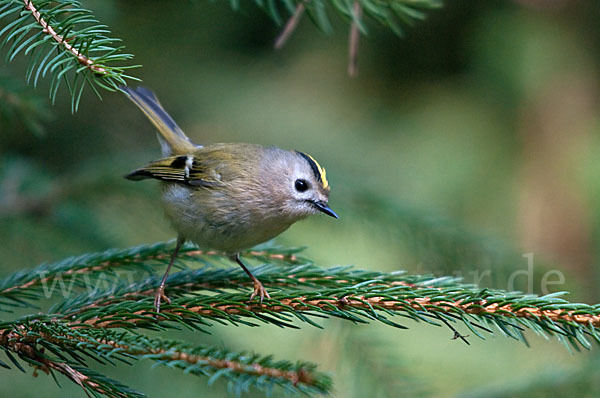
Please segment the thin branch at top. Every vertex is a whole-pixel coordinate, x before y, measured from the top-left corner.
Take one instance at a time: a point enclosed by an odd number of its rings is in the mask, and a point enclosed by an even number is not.
[[[286,24],[283,30],[276,40],[274,46],[275,49],[281,49],[285,44],[291,35],[295,30],[306,8],[304,1],[300,1],[297,5],[293,15],[289,19]]]
[[[358,23],[362,17],[362,7],[359,1],[354,1],[353,6],[353,22],[352,20],[349,36],[349,50],[348,73],[349,77],[356,77],[358,74],[358,57],[359,43],[360,33]]]
[[[81,64],[96,73],[102,74],[106,74],[107,70],[104,68],[95,64],[92,60],[84,55],[74,47],[68,43],[68,38],[66,39],[57,33],[52,26],[49,25],[42,17],[40,12],[35,7],[32,0],[24,0],[25,8],[32,13],[33,16],[42,28],[43,33],[50,35],[59,45],[63,45],[67,51],[71,53],[77,60]]]

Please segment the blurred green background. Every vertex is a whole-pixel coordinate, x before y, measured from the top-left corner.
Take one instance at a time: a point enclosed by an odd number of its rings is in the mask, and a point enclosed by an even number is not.
[[[308,247],[305,254],[323,266],[351,264],[364,269],[459,275],[469,282],[505,289],[512,287],[539,293],[568,290],[571,301],[599,302],[600,216],[600,114],[598,104],[600,45],[600,7],[596,1],[449,1],[399,38],[381,26],[368,22],[369,36],[361,38],[358,79],[346,77],[348,26],[332,13],[335,34],[325,36],[306,17],[282,51],[271,48],[280,29],[249,1],[236,13],[224,2],[85,0],[82,4],[94,11],[144,67],[134,73],[155,92],[180,126],[197,143],[242,141],[307,151],[326,167],[332,190],[330,205],[342,216],[337,221],[318,216],[296,225],[276,239],[278,244]],[[68,95],[63,91],[54,107],[46,102],[47,83],[26,92],[45,113],[34,135],[28,126],[5,115],[0,121],[0,275],[77,254],[170,239],[175,236],[161,210],[157,183],[132,183],[121,176],[160,155],[153,128],[136,107],[119,94],[104,93],[102,102],[88,89],[76,114],[71,114]],[[276,358],[311,360],[334,374],[335,397],[394,396],[597,396],[600,392],[597,351],[572,354],[556,341],[548,341],[529,333],[531,348],[497,334],[484,342],[471,335],[469,346],[452,339],[449,330],[405,321],[410,330],[327,320],[323,331],[303,325],[300,330],[282,330],[275,327],[214,327],[212,335],[170,332],[168,336],[273,354]],[[206,386],[206,380],[169,369],[149,369],[150,363],[137,363],[134,367],[96,368],[152,396],[225,396],[225,385]],[[80,389],[64,379],[59,390],[50,378],[0,369],[0,395],[16,397],[82,395]],[[20,59],[0,70],[0,87],[22,81],[27,61]],[[543,288],[540,280],[558,281],[555,270],[564,276],[564,282]],[[526,253],[533,253],[533,272],[529,273]]]

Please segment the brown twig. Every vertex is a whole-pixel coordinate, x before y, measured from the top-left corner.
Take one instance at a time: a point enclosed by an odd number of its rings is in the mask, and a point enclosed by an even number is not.
[[[160,254],[141,257],[138,255],[131,259],[114,261],[105,261],[98,264],[82,268],[69,270],[43,278],[42,277],[33,279],[20,285],[12,286],[0,291],[0,296],[19,290],[24,290],[31,287],[41,285],[50,282],[56,278],[66,276],[84,274],[101,271],[117,266],[122,266],[126,264],[139,263],[146,261],[159,260],[168,258],[169,254]],[[190,253],[197,254],[202,254],[209,255],[213,254],[217,255],[217,252],[204,252],[197,250],[199,251],[191,251],[185,254],[193,255]]]
[[[78,385],[85,391],[86,387],[95,391],[99,393],[104,394],[108,392],[102,386],[97,383],[92,381],[89,377],[82,373],[74,369],[66,363],[62,362],[56,362],[46,359],[45,361],[47,366],[61,373],[70,379]],[[126,397],[129,396],[124,393],[117,393],[117,396]]]
[[[21,357],[26,357],[42,365],[36,365],[36,371],[39,370],[49,375],[51,370],[55,370],[64,375],[85,390],[86,387],[102,394],[107,392],[104,388],[90,379],[90,377],[74,369],[66,363],[62,362],[56,362],[42,355],[42,350],[38,351],[35,347],[36,341],[40,338],[39,334],[32,336],[29,335],[24,326],[19,326],[18,331],[4,330],[0,331],[0,344]],[[125,393],[118,395],[126,397]]]
[[[246,253],[249,254],[255,257],[266,257],[270,259],[272,259],[284,261],[294,263],[298,262],[299,260],[296,255],[292,254],[288,254],[270,253],[266,251],[250,251]],[[242,255],[244,254],[243,252]]]
[[[236,361],[224,359],[216,359],[205,356],[190,354],[183,352],[161,349],[132,349],[131,347],[112,341],[103,340],[99,343],[109,346],[114,349],[118,348],[127,353],[138,356],[141,355],[162,355],[167,356],[166,360],[175,361],[184,361],[190,364],[204,364],[219,369],[229,369],[237,373],[242,373],[288,380],[295,384],[300,383],[309,385],[312,384],[312,377],[306,370],[292,371],[285,371],[270,367],[262,366],[258,364],[247,365]]]
[[[165,253],[143,256],[137,255],[131,259],[127,259],[114,261],[105,261],[99,264],[74,270],[73,269],[57,274],[46,277],[38,277],[20,285],[12,286],[0,291],[0,296],[19,290],[24,290],[31,287],[45,284],[59,277],[84,274],[91,272],[96,272],[108,269],[118,266],[155,260],[164,260],[169,258],[171,254]],[[299,260],[294,254],[287,254],[271,253],[264,251],[249,251],[245,253],[255,257],[261,257],[294,263]],[[206,256],[223,257],[227,256],[225,253],[212,250],[190,250],[179,253],[179,257],[193,257],[202,255]],[[211,288],[207,284],[205,288]]]
[[[285,44],[291,35],[295,30],[306,8],[304,0],[297,4],[294,14],[289,18],[283,30],[276,40],[274,46],[275,49],[281,49]]]
[[[167,290],[177,289],[191,292],[194,291],[220,289],[235,286],[252,286],[252,281],[243,275],[240,279],[227,278],[219,281],[203,282],[184,282],[180,284],[171,284],[166,286]],[[69,313],[70,317],[79,314],[89,309],[101,307],[123,301],[132,300],[138,300],[142,297],[148,297],[153,296],[156,292],[156,288],[152,288],[133,292],[125,293],[118,297],[102,298],[96,301],[81,307],[76,311]],[[351,283],[346,279],[339,279],[334,276],[314,277],[299,277],[296,275],[292,274],[273,282],[265,282],[264,284],[268,286],[285,287],[290,285],[286,280],[302,283],[307,283],[326,280],[331,284],[337,284],[341,285]],[[413,284],[402,281],[387,282],[387,285],[394,286],[404,286],[419,289],[441,289],[435,287]],[[276,259],[281,259],[280,254],[270,254],[270,256],[277,256]],[[367,285],[369,287],[375,286],[379,282],[374,282]],[[265,252],[250,252],[259,255],[265,255]],[[202,250],[197,250],[189,253],[198,254]],[[218,254],[211,251],[203,254]]]
[[[346,296],[338,298],[318,299],[301,296],[299,297],[282,299],[274,303],[266,301],[262,303],[232,304],[221,304],[185,305],[178,307],[166,308],[163,312],[185,317],[191,312],[208,317],[218,317],[223,313],[230,315],[244,315],[249,311],[257,313],[264,312],[271,312],[309,311],[317,307],[323,310],[334,308],[344,309],[349,307],[370,310],[374,308],[380,308],[385,310],[400,311],[408,307],[412,310],[425,310],[430,312],[447,313],[455,313],[454,309],[472,315],[492,315],[500,313],[508,317],[522,318],[536,320],[547,319],[560,322],[572,322],[587,326],[600,327],[600,315],[584,314],[579,314],[575,311],[553,310],[544,310],[533,307],[524,307],[514,310],[510,304],[502,305],[496,303],[488,304],[486,300],[463,303],[463,300],[433,300],[429,297],[419,298],[405,298],[393,300],[388,297],[374,296]],[[111,314],[105,319],[101,317],[88,319],[83,322],[89,326],[103,328],[121,327],[127,324],[148,322],[145,318],[155,314],[147,310],[141,310],[132,314],[141,317],[128,319],[120,322]]]
[[[58,274],[43,278],[39,278],[33,279],[27,282],[20,285],[12,286],[0,291],[0,296],[13,292],[17,290],[24,290],[28,288],[42,284],[47,283],[58,277],[73,275],[83,274],[96,271],[100,271],[109,268],[112,264],[109,262],[105,262],[98,265],[86,267],[75,270],[69,270]]]
[[[351,24],[349,38],[349,54],[348,73],[350,77],[356,77],[358,74],[358,57],[359,43],[360,33],[358,23],[362,16],[362,8],[361,4],[356,0],[353,5],[353,12],[354,16]]]
[[[230,303],[185,304],[168,306],[158,315],[158,320],[167,320],[173,316],[189,318],[192,312],[207,317],[223,318],[223,314],[244,316],[249,313],[276,313],[314,311],[316,307],[327,312],[334,308],[344,309],[353,308],[370,311],[377,310],[386,310],[393,311],[412,310],[427,311],[432,314],[445,314],[453,315],[463,313],[475,315],[500,315],[507,318],[521,318],[533,320],[548,320],[554,322],[569,322],[596,328],[600,327],[600,315],[578,313],[577,310],[554,310],[531,307],[514,308],[509,304],[502,305],[496,302],[490,303],[484,299],[474,302],[470,300],[440,300],[427,297],[412,298],[403,297],[351,295],[322,299],[302,296],[258,303],[253,302],[240,304]],[[150,354],[170,355],[169,359],[186,361],[191,364],[206,363],[216,368],[286,379],[295,382],[310,384],[312,379],[309,373],[300,371],[296,372],[285,371],[257,365],[247,365],[234,361],[223,359],[217,359],[182,352],[147,349]],[[35,335],[28,338],[24,326],[17,326],[17,330],[0,330],[0,344],[18,353],[29,357],[43,364],[42,370],[54,369],[64,374],[78,384],[88,386],[93,389],[101,388],[86,376],[69,367],[51,362],[39,355],[35,348]],[[121,319],[114,314],[83,320],[72,319],[69,315],[63,319],[74,329],[91,327],[96,328],[116,328],[125,326],[142,325],[149,322],[156,322],[156,314],[150,309],[136,311]],[[101,342],[113,348],[131,348],[109,340]],[[455,338],[466,340],[466,336],[460,335],[455,329],[451,328],[455,333]],[[143,355],[148,353],[141,351],[131,353]]]
[[[92,71],[99,74],[106,74],[107,72],[105,68],[94,64],[94,61],[84,55],[67,41],[71,39],[66,39],[57,33],[52,26],[42,18],[41,13],[34,7],[32,0],[23,0],[25,5],[26,10],[30,11],[35,19],[42,28],[42,32],[51,36],[55,42],[64,47],[66,51],[72,54],[76,58],[78,63],[86,67]]]
[[[294,384],[302,383],[308,385],[313,384],[314,380],[309,371],[302,369],[297,371],[283,370],[258,364],[245,364],[238,361],[226,359],[217,359],[206,356],[192,354],[171,349],[155,348],[136,348],[107,339],[87,339],[80,335],[78,337],[62,334],[61,337],[77,342],[91,343],[101,347],[107,351],[117,349],[121,352],[135,356],[151,355],[155,356],[162,355],[161,360],[182,361],[192,365],[201,364],[213,367],[217,369],[228,369],[236,373],[240,373],[288,380]],[[49,369],[54,369],[63,374],[82,387],[87,386],[101,392],[101,386],[91,380],[85,375],[64,363],[54,362],[37,354],[34,346],[40,338],[60,346],[65,343],[56,336],[42,332],[38,332],[32,335],[28,334],[24,327],[21,327],[19,332],[4,330],[0,335],[0,345],[7,347],[17,354],[25,356],[45,365],[37,369],[49,374]]]

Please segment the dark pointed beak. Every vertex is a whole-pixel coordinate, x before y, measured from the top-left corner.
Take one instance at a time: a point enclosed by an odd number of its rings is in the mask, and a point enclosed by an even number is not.
[[[312,204],[320,211],[330,216],[335,218],[339,218],[337,214],[329,207],[327,203],[318,201],[311,201]]]

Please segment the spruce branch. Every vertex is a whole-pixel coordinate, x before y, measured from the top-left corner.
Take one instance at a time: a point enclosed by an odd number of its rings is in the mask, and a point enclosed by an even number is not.
[[[32,0],[22,0],[25,4],[25,10],[30,11],[33,17],[42,28],[42,32],[48,35],[56,42],[58,46],[63,46],[65,50],[74,56],[79,64],[95,73],[101,74],[103,75],[107,73],[106,69],[86,56],[80,51],[68,42],[73,38],[66,38],[57,33],[52,26],[47,23],[40,12],[34,5]]]
[[[49,298],[54,294],[61,293],[68,296],[75,288],[84,288],[88,290],[98,290],[90,288],[98,278],[114,286],[113,290],[121,289],[119,271],[152,273],[154,267],[167,264],[170,257],[169,251],[173,245],[172,241],[149,245],[143,245],[123,250],[108,250],[104,252],[88,254],[69,258],[55,263],[41,265],[33,269],[20,271],[0,280],[0,311],[5,311],[11,306],[31,306],[34,301],[44,298]],[[248,250],[244,255],[260,261],[272,261],[292,264],[308,261],[297,254],[302,249],[292,248],[265,247],[261,249]],[[226,254],[215,251],[207,251],[199,250],[194,244],[186,244],[181,248],[179,256],[184,259],[191,260],[207,265],[215,264],[206,259],[226,260]],[[145,284],[150,288],[149,283],[153,283],[150,277]]]
[[[54,357],[47,355],[47,351],[56,352],[56,348],[62,348],[55,345],[48,344],[53,338],[47,341],[40,341],[40,333],[31,333],[28,325],[16,325],[13,329],[0,331],[0,349],[4,351],[11,362],[19,369],[24,372],[25,370],[12,354],[16,354],[19,359],[35,368],[36,372],[40,371],[53,376],[58,383],[53,373],[56,372],[63,375],[83,389],[87,395],[114,397],[140,397],[144,395],[131,389],[116,381],[106,377],[92,370],[69,361],[61,353]],[[10,366],[3,362],[0,363],[4,367],[10,369]]]
[[[51,363],[50,367],[64,370],[64,374],[70,375],[70,379],[80,385],[91,384],[81,371],[71,371],[75,365],[79,369],[86,365],[86,357],[104,363],[116,364],[115,360],[129,364],[131,360],[150,359],[159,365],[180,369],[187,373],[208,377],[211,383],[222,377],[229,383],[230,389],[239,393],[246,392],[251,386],[266,392],[277,386],[291,392],[302,392],[308,394],[324,394],[331,389],[331,380],[327,375],[317,371],[314,364],[303,362],[276,361],[268,357],[246,352],[233,352],[216,346],[198,346],[194,347],[182,342],[130,333],[83,328],[74,328],[64,323],[58,322],[45,323],[39,322],[30,322],[13,326],[12,331],[3,331],[0,346],[16,352],[28,353],[29,357],[34,357],[34,352],[40,352],[45,356],[41,359],[44,365]],[[44,352],[54,353],[57,358],[52,358]]]
[[[116,278],[115,270],[122,269],[150,271],[146,262],[164,262],[167,256],[164,252],[156,255],[157,249],[165,251],[170,243],[162,243],[157,245],[135,247],[127,250],[110,250],[100,253],[86,254],[75,257],[71,257],[55,263],[41,265],[31,270],[22,270],[0,280],[0,298],[9,301],[0,303],[0,309],[7,309],[1,305],[31,305],[32,301],[41,299],[44,293],[49,299],[55,291],[54,287],[58,284],[62,286],[86,286],[92,279],[101,275]],[[78,278],[86,275],[87,278]]]
[[[415,287],[431,282],[430,289],[444,282],[458,281],[452,278],[443,278],[432,281],[431,276],[407,275],[400,271],[387,275],[376,272],[355,270],[347,266],[324,269],[307,262],[303,264],[284,267],[267,263],[254,268],[253,272],[267,285],[276,289],[321,289],[326,288],[335,289],[344,288],[344,286],[368,283],[373,286],[377,283],[393,286],[410,286]],[[226,269],[213,267],[210,263],[201,268],[184,270],[170,275],[167,281],[165,293],[170,297],[182,297],[192,293],[204,290],[221,293],[225,290],[230,291],[246,292],[254,285],[242,270],[236,267]],[[160,276],[153,276],[139,282],[131,284],[124,283],[116,285],[111,289],[81,294],[54,306],[51,311],[55,313],[82,313],[93,307],[100,307],[126,300],[137,301],[154,295],[160,280]],[[279,260],[282,255],[271,252],[270,258]],[[249,254],[258,254],[262,256],[265,251],[250,251]]]
[[[150,297],[157,279],[152,277],[133,284],[121,284],[115,289],[93,291],[64,301],[53,308],[53,316],[96,327],[164,327],[178,323],[196,328],[200,325],[210,325],[211,321],[252,324],[256,321],[292,326],[289,322],[295,318],[313,324],[310,315],[339,317],[358,322],[376,320],[395,326],[400,326],[386,316],[398,315],[439,325],[445,321],[462,323],[476,335],[483,337],[477,329],[485,330],[487,324],[495,325],[508,336],[526,341],[522,332],[526,328],[573,342],[573,346],[591,347],[586,336],[597,340],[600,323],[600,306],[570,303],[554,294],[541,297],[514,292],[478,288],[460,283],[457,278],[438,278],[409,275],[399,272],[389,274],[356,270],[342,267],[323,269],[310,263],[291,265],[265,264],[254,270],[264,285],[273,289],[273,299],[262,303],[248,302],[249,283],[238,268],[222,269],[211,267],[223,259],[218,252],[200,252],[194,245],[186,245],[181,252],[206,267],[174,273],[167,281],[167,292],[173,300],[156,322]],[[109,251],[65,260],[49,267],[73,276],[79,273],[93,273],[113,267],[132,266],[150,270],[154,264],[164,264],[170,253],[171,243],[161,243],[118,251]],[[29,272],[21,272],[0,281],[0,296],[8,297],[20,289],[32,295],[29,290],[45,279],[32,280],[25,277]],[[247,253],[263,258],[270,256],[272,262],[287,258],[298,260],[295,250],[264,249]],[[232,289],[238,292],[227,293]]]
[[[212,267],[224,259],[220,253],[199,251],[194,245],[185,245],[182,251],[185,258],[200,262],[206,267],[174,273],[167,281],[167,292],[173,300],[157,320],[154,316],[151,297],[156,278],[151,277],[136,283],[116,284],[117,288],[93,291],[65,300],[52,308],[52,316],[95,327],[166,327],[177,323],[195,328],[200,325],[209,326],[212,321],[255,325],[255,321],[291,326],[294,318],[313,324],[312,316],[334,316],[358,322],[376,320],[395,326],[401,326],[387,318],[394,314],[439,325],[457,321],[482,338],[477,328],[485,331],[487,323],[495,325],[508,336],[525,341],[523,330],[528,328],[545,335],[554,335],[577,346],[591,347],[586,335],[598,340],[600,321],[600,306],[570,303],[556,295],[538,296],[480,288],[460,283],[457,278],[437,278],[409,275],[399,272],[389,274],[354,270],[341,267],[322,269],[310,263],[291,265],[279,265],[272,263],[287,259],[298,259],[295,251],[268,249],[247,252],[262,258],[271,257],[271,262],[254,270],[264,285],[273,289],[273,299],[260,304],[248,301],[249,283],[238,268],[222,269]],[[23,271],[0,281],[0,297],[15,298],[20,302],[35,298],[41,283],[64,273],[68,277],[104,272],[114,267],[131,267],[148,270],[157,264],[164,264],[170,253],[172,243],[160,243],[123,250],[92,254],[37,268],[36,271],[45,270],[49,276],[31,278],[31,272]],[[10,296],[23,291],[23,296]]]
[[[100,97],[99,89],[115,91],[129,80],[139,80],[126,72],[140,65],[125,65],[124,62],[132,60],[133,55],[123,52],[124,46],[118,44],[119,39],[109,37],[107,27],[99,23],[90,11],[83,8],[78,0],[0,0],[0,48],[7,47],[6,60],[11,62],[21,53],[30,57],[25,79],[36,87],[40,77],[50,76],[50,98],[55,101],[60,84],[64,81],[70,93],[72,111],[77,111],[84,88],[88,86]],[[283,6],[292,14],[276,43],[275,48],[281,48],[295,29],[301,17],[306,11],[317,26],[326,32],[332,29],[326,9],[332,5],[334,10],[351,23],[349,74],[355,76],[359,31],[366,33],[361,12],[399,34],[403,33],[399,24],[408,24],[425,17],[424,10],[441,7],[441,0],[358,0],[353,3],[334,1],[330,4],[323,0],[282,1]],[[275,22],[282,23],[278,5],[275,1],[264,1],[254,0],[256,4],[268,13]],[[234,10],[239,7],[239,0],[230,0]]]
[[[365,12],[366,16],[384,26],[389,28],[398,35],[403,35],[402,25],[411,26],[415,21],[426,19],[426,11],[442,7],[442,0],[358,0],[354,2],[349,1],[343,2],[339,1],[311,0],[296,0],[294,1],[283,1],[284,6],[291,15],[283,31],[289,30],[291,34],[305,9],[311,19],[319,28],[325,32],[331,31],[331,23],[326,11],[330,7],[346,21],[350,23],[354,21],[356,2]],[[265,11],[276,23],[281,24],[282,20],[278,8],[274,2],[266,2],[255,0],[256,5]],[[232,8],[237,9],[239,5],[235,0],[231,0]],[[365,34],[366,30],[362,25],[361,29]],[[361,18],[359,24],[363,23]]]
[[[412,25],[415,20],[423,20],[426,16],[424,11],[441,7],[442,0],[357,0],[352,2],[331,1],[331,5],[342,17],[350,23],[348,63],[348,75],[355,78],[358,74],[358,46],[360,33],[366,34],[367,30],[363,20],[363,13],[380,24],[389,28],[399,36],[403,34],[401,24]],[[281,49],[296,29],[303,14],[307,11],[313,22],[322,30],[326,32],[331,31],[331,24],[326,12],[327,4],[324,0],[298,0],[293,8],[293,2],[283,1],[291,15],[274,44],[275,49]],[[266,2],[255,0],[256,4],[265,10],[270,17],[279,24],[281,20],[279,13],[273,2]],[[237,0],[231,0],[233,9],[237,7]]]
[[[296,327],[291,322],[295,319],[317,326],[310,318],[316,316],[333,316],[359,323],[377,321],[400,328],[407,328],[391,320],[388,316],[401,316],[439,326],[443,324],[436,321],[441,316],[448,322],[460,322],[479,337],[484,337],[476,328],[487,330],[482,324],[495,325],[504,335],[526,342],[523,331],[526,327],[544,336],[552,335],[578,349],[580,347],[591,348],[588,336],[600,343],[600,306],[570,303],[552,295],[539,297],[517,293],[497,292],[469,288],[465,286],[455,286],[443,288],[416,288],[409,286],[396,286],[377,285],[362,287],[346,286],[340,289],[324,289],[308,293],[300,290],[272,294],[272,299],[262,303],[248,302],[248,294],[224,294],[207,296],[197,293],[190,297],[179,297],[172,300],[156,318],[151,298],[134,301],[126,301],[88,309],[80,314],[66,312],[64,317],[74,323],[99,328],[159,328],[177,324],[200,330],[199,325],[210,326],[212,321],[223,323],[257,325],[254,321],[274,324],[284,327]]]
[[[80,374],[100,383],[88,367],[86,357],[112,364],[112,360],[151,359],[160,364],[215,378],[225,377],[234,389],[252,385],[258,388],[280,385],[287,389],[316,393],[328,392],[328,379],[309,364],[293,365],[288,363],[270,362],[262,357],[239,353],[220,351],[213,347],[194,347],[169,340],[156,340],[143,336],[142,331],[184,327],[205,332],[215,324],[256,326],[270,324],[286,328],[297,328],[299,322],[322,328],[317,320],[334,316],[356,323],[378,322],[401,329],[408,328],[394,318],[401,317],[449,328],[455,337],[468,343],[467,337],[457,329],[466,329],[468,334],[484,338],[496,328],[504,335],[527,343],[525,332],[529,329],[545,337],[553,336],[573,349],[591,348],[591,341],[600,342],[600,306],[568,302],[558,293],[542,296],[480,288],[462,283],[457,278],[355,270],[348,267],[321,268],[299,255],[298,249],[268,248],[251,250],[244,254],[258,265],[253,271],[271,292],[271,300],[249,302],[251,283],[237,267],[224,269],[215,267],[227,258],[222,253],[202,251],[192,245],[182,247],[183,260],[201,265],[175,273],[167,281],[167,292],[172,302],[163,306],[160,315],[155,312],[153,296],[158,280],[155,275],[130,283],[122,281],[110,289],[94,289],[68,298],[52,307],[49,311],[0,322],[0,347],[11,356],[17,353],[20,358],[41,368],[67,375],[72,381],[83,380]],[[164,265],[172,250],[172,241],[156,244],[89,254],[36,268],[49,271],[48,276],[31,278],[31,271],[23,271],[0,281],[0,297],[14,299],[16,303],[39,300],[39,285],[61,274],[71,278],[82,275],[97,277],[99,273],[120,268],[151,270],[158,265]],[[106,380],[102,386],[115,386]]]
[[[306,9],[305,1],[300,1],[297,5],[292,16],[287,21],[283,30],[276,40],[274,46],[275,49],[281,49],[295,30],[300,20]]]
[[[358,74],[358,59],[359,37],[360,34],[359,29],[359,24],[362,17],[362,7],[359,1],[354,1],[353,6],[353,20],[351,24],[349,38],[349,49],[348,72],[349,77],[356,77]]]
[[[109,32],[104,25],[99,24],[90,11],[82,8],[78,0],[0,0],[0,20],[5,25],[0,31],[0,47],[8,47],[6,59],[11,62],[20,53],[29,56],[29,64],[26,74],[27,81],[37,85],[39,78],[51,75],[50,97],[54,103],[61,81],[65,82],[71,95],[72,111],[77,110],[84,87],[89,86],[100,97],[99,88],[114,91],[121,85],[126,84],[126,79],[137,79],[126,74],[127,69],[138,67],[134,65],[120,65],[125,61],[129,61],[133,56],[122,51],[124,47],[116,44],[120,40],[106,36]]]

